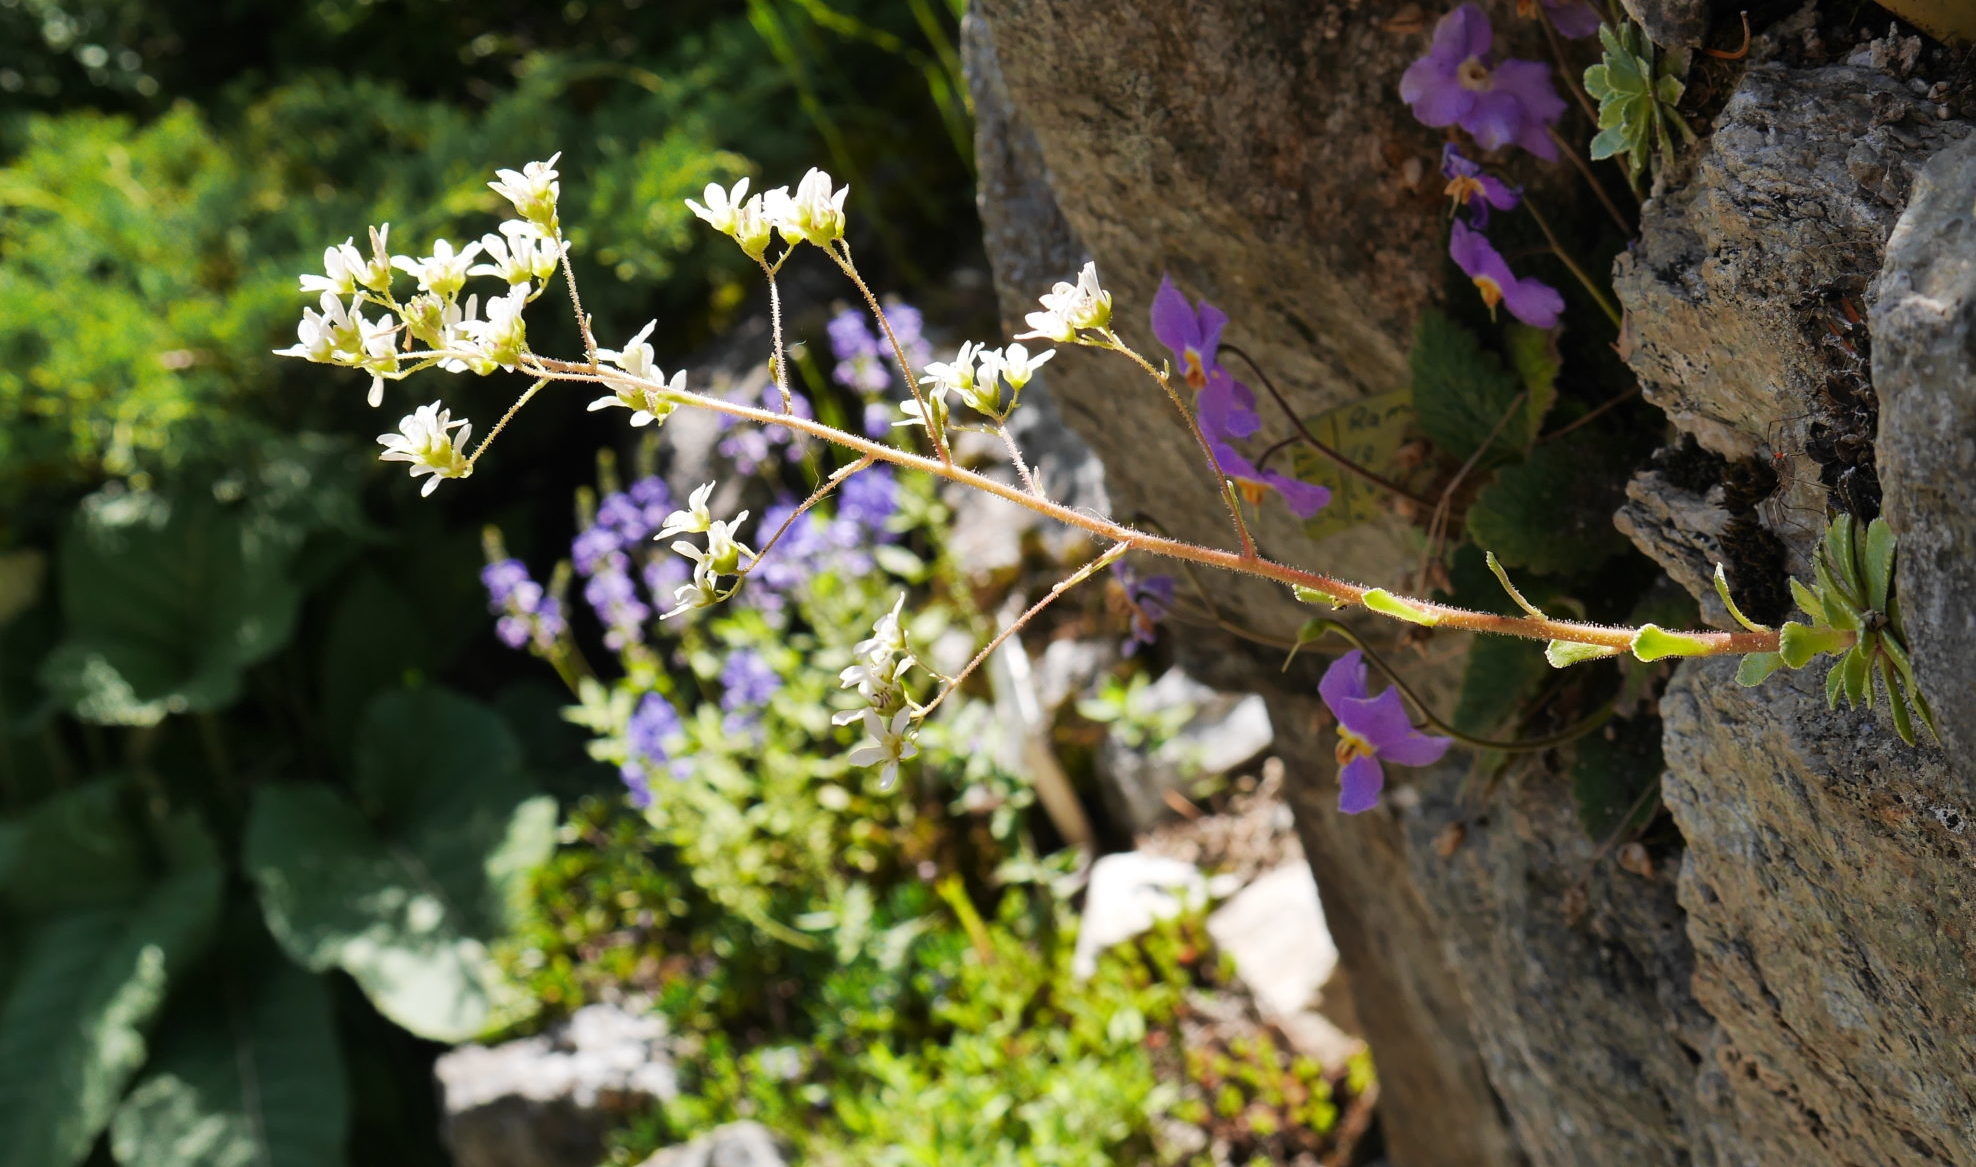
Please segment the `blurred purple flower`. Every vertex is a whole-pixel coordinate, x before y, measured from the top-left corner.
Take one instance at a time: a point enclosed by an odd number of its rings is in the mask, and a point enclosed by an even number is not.
[[[631,802],[642,809],[652,802],[649,779],[663,768],[674,780],[684,780],[691,775],[691,759],[674,756],[684,744],[684,727],[675,709],[662,694],[647,692],[628,721],[625,734],[629,757],[620,767],[620,774],[628,789]]]
[[[1224,476],[1233,480],[1240,495],[1253,506],[1259,506],[1267,493],[1273,491],[1280,495],[1290,510],[1301,519],[1310,519],[1330,501],[1329,488],[1258,467],[1232,448],[1223,437],[1211,432],[1207,434],[1209,446]]]
[[[864,539],[877,542],[891,542],[898,536],[887,527],[897,508],[897,483],[894,471],[889,466],[874,466],[852,476],[837,489],[837,522],[852,525]]]
[[[1443,150],[1442,174],[1449,180],[1444,192],[1452,199],[1456,208],[1468,208],[1470,222],[1478,229],[1486,226],[1490,208],[1507,211],[1520,203],[1520,191],[1485,172],[1481,166],[1464,156],[1454,143],[1448,143]]]
[[[1557,147],[1545,130],[1561,116],[1567,106],[1552,84],[1549,67],[1541,62],[1513,59],[1491,63],[1493,33],[1486,14],[1474,3],[1465,3],[1445,16],[1436,26],[1429,54],[1411,64],[1401,78],[1400,93],[1418,120],[1431,127],[1458,125],[1489,151],[1513,143],[1548,161],[1557,158]]]
[[[1449,249],[1450,256],[1475,284],[1491,312],[1501,303],[1518,320],[1534,327],[1547,329],[1555,326],[1564,307],[1563,299],[1556,289],[1534,278],[1518,278],[1511,272],[1506,261],[1483,234],[1458,221],[1452,225]]]
[[[615,531],[599,525],[593,525],[578,534],[572,542],[571,555],[574,567],[578,573],[587,577],[595,572],[606,557],[623,550],[623,541]]]
[[[1562,36],[1575,39],[1596,34],[1603,21],[1596,8],[1585,0],[1541,0],[1542,13]],[[1530,0],[1518,0],[1517,7],[1518,15],[1527,18],[1538,16],[1538,5]]]
[[[1368,695],[1366,670],[1361,651],[1355,649],[1332,662],[1319,684],[1320,695],[1337,719],[1340,739],[1335,756],[1340,765],[1340,811],[1351,815],[1374,808],[1385,781],[1381,760],[1408,766],[1424,766],[1440,760],[1452,742],[1449,738],[1421,733],[1413,727],[1398,690],[1390,687],[1376,697]]]
[[[1122,559],[1114,564],[1112,570],[1122,589],[1128,606],[1130,635],[1123,647],[1126,656],[1134,655],[1141,647],[1149,646],[1156,642],[1156,626],[1165,619],[1173,605],[1176,582],[1174,576],[1163,574],[1141,575]]]
[[[605,627],[604,641],[607,647],[619,651],[644,642],[644,627],[651,615],[651,609],[639,599],[629,557],[620,552],[606,557],[585,585],[584,597]]]
[[[509,558],[490,563],[482,571],[481,578],[489,596],[490,611],[497,616],[496,635],[507,647],[518,650],[528,646],[540,655],[549,652],[568,627],[560,603],[531,577],[525,565],[517,559]]]
[[[757,710],[767,705],[780,688],[781,680],[760,654],[750,649],[739,649],[729,655],[724,665],[721,677],[722,688],[721,707],[725,712],[733,713]]]

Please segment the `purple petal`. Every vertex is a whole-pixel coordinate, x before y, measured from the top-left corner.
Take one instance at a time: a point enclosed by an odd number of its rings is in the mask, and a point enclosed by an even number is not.
[[[1331,497],[1331,491],[1323,485],[1310,483],[1271,471],[1266,471],[1264,479],[1265,483],[1277,491],[1293,514],[1302,519],[1310,519],[1327,505]]]
[[[1440,19],[1434,31],[1429,57],[1447,62],[1451,67],[1470,57],[1481,57],[1488,53],[1492,45],[1493,34],[1487,16],[1479,6],[1473,3],[1465,3]]]
[[[1574,39],[1592,35],[1598,31],[1602,21],[1596,9],[1584,0],[1566,0],[1562,2],[1544,0],[1543,6],[1554,26],[1561,35]]]
[[[1380,752],[1382,757],[1397,764],[1409,766],[1424,766],[1439,761],[1452,744],[1452,739],[1413,730],[1404,738],[1382,748]]]
[[[1451,67],[1445,67],[1431,57],[1416,61],[1403,73],[1400,84],[1400,94],[1418,121],[1430,127],[1442,127],[1454,124],[1463,119],[1472,105],[1475,94],[1460,84]]]
[[[1215,436],[1238,439],[1252,436],[1260,429],[1260,420],[1255,408],[1255,395],[1246,385],[1233,379],[1223,370],[1217,369],[1210,374],[1208,386],[1197,397],[1197,407],[1204,430]]]
[[[1229,318],[1225,313],[1203,299],[1199,305],[1196,327],[1196,346],[1205,369],[1218,368],[1218,348],[1220,336]]]
[[[1354,758],[1340,770],[1340,811],[1347,814],[1357,814],[1374,808],[1377,804],[1384,780],[1383,771],[1377,759],[1369,756]]]
[[[1526,120],[1515,137],[1515,144],[1546,161],[1555,161],[1559,155],[1556,142],[1547,131],[1544,123],[1533,120]]]
[[[1458,221],[1452,225],[1449,244],[1449,255],[1470,279],[1488,279],[1504,287],[1515,279],[1506,262],[1483,234]]]
[[[1362,738],[1383,754],[1389,744],[1403,741],[1413,730],[1411,719],[1397,689],[1389,688],[1376,696],[1344,700],[1333,708],[1342,728]]]
[[[1514,279],[1503,287],[1503,305],[1520,321],[1531,326],[1544,329],[1555,327],[1564,306],[1562,295],[1556,290],[1536,278]]]
[[[1520,191],[1492,176],[1484,174],[1478,176],[1482,198],[1491,206],[1498,210],[1511,210],[1520,202]]]
[[[1474,100],[1459,124],[1486,150],[1492,150],[1514,142],[1527,123],[1527,115],[1517,95],[1497,90],[1475,93]]]
[[[1319,695],[1336,716],[1342,704],[1363,700],[1366,695],[1366,667],[1360,650],[1354,649],[1335,659],[1327,669],[1318,686]]]
[[[1197,324],[1194,312],[1183,295],[1173,285],[1169,277],[1164,276],[1151,306],[1151,326],[1156,338],[1178,358],[1186,347],[1197,342]]]

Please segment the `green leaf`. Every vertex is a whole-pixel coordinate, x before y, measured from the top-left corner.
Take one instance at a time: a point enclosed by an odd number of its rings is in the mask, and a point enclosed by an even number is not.
[[[129,782],[120,778],[100,778],[42,799],[16,822],[15,843],[0,853],[0,900],[21,912],[54,914],[78,909],[123,904],[144,892],[155,874],[146,860],[151,848],[129,805]]]
[[[1366,608],[1384,615],[1423,626],[1433,626],[1440,623],[1441,616],[1416,605],[1383,589],[1373,588],[1362,594],[1361,601]]]
[[[1788,579],[1789,588],[1799,608],[1805,612],[1813,624],[1829,625],[1831,621],[1825,609],[1825,605],[1816,592],[1794,577]]]
[[[1580,738],[1571,770],[1572,794],[1581,824],[1588,837],[1599,841],[1639,831],[1657,814],[1661,803],[1654,795],[1663,767],[1658,719],[1649,717],[1613,721],[1611,735],[1595,734]]]
[[[168,498],[147,492],[118,493],[107,490],[84,500],[59,546],[59,597],[70,634],[43,667],[43,682],[87,721],[146,724],[168,713],[221,709],[238,696],[242,671],[278,649],[289,637],[301,592],[287,576],[291,549],[248,520],[245,507],[228,508],[194,492]]]
[[[1668,631],[1650,623],[1641,627],[1635,634],[1631,648],[1634,657],[1642,661],[1653,661],[1672,657],[1706,655],[1712,650],[1709,642],[1696,636]]]
[[[222,872],[215,849],[201,827],[189,819],[169,823],[163,844],[171,861],[167,873],[146,890],[121,903],[69,911],[39,919],[25,928],[6,995],[0,1002],[0,1132],[0,1167],[66,1167],[82,1160],[110,1118],[125,1087],[147,1057],[144,1031],[173,981],[205,945],[219,908]]]
[[[1523,387],[1497,355],[1484,349],[1472,333],[1439,310],[1430,309],[1420,314],[1409,359],[1412,377],[1412,400],[1421,428],[1437,446],[1458,460],[1470,457],[1496,433],[1491,449],[1506,456],[1527,449],[1535,435],[1526,411],[1519,410],[1507,420]]]
[[[1414,416],[1410,390],[1400,390],[1353,401],[1305,419],[1305,427],[1321,442],[1351,462],[1391,481],[1401,481],[1406,471],[1399,464],[1399,453],[1405,433]],[[1302,442],[1291,447],[1292,474],[1302,481],[1323,485],[1331,491],[1331,501],[1303,526],[1307,535],[1316,540],[1390,513],[1391,492],[1372,484]]]
[[[1476,637],[1469,652],[1452,721],[1458,729],[1473,736],[1489,737],[1502,728],[1505,722],[1548,676],[1549,670],[1542,655],[1532,650],[1534,646],[1521,639],[1496,636]]]
[[[1849,705],[1856,705],[1865,700],[1870,705],[1871,685],[1871,660],[1865,652],[1855,650],[1847,653],[1838,663],[1843,680],[1843,693]]]
[[[1336,610],[1346,606],[1343,602],[1325,593],[1304,585],[1293,585],[1293,592],[1297,600],[1304,603],[1317,604],[1322,604]]]
[[[120,1163],[140,1167],[335,1167],[346,1162],[345,1142],[349,1108],[328,990],[323,978],[290,963],[256,926],[250,938],[227,948],[224,961],[208,962],[212,973],[188,994],[175,996],[143,1075],[118,1110],[111,1124],[111,1149]]]
[[[1833,662],[1825,677],[1825,693],[1829,710],[1836,710],[1839,701],[1845,690],[1845,666],[1850,657]]]
[[[364,702],[375,694],[397,688],[413,676],[434,668],[435,655],[429,631],[430,623],[403,594],[374,571],[367,570],[342,589],[323,636],[320,671],[321,712],[331,741],[346,742],[355,728]]]
[[[1859,575],[1857,555],[1856,521],[1852,515],[1841,513],[1834,518],[1826,533],[1823,546],[1823,559],[1848,596],[1857,605],[1863,605],[1867,594]]]
[[[1752,653],[1743,657],[1739,665],[1736,677],[1737,684],[1747,687],[1753,687],[1766,679],[1783,665],[1783,659],[1778,653]]]
[[[1548,663],[1554,668],[1562,668],[1592,660],[1608,658],[1617,655],[1621,650],[1609,647],[1557,640],[1553,640],[1547,645],[1544,655]]]
[[[520,776],[518,748],[497,716],[471,701],[434,689],[383,695],[371,704],[358,733],[355,785],[362,809],[329,790],[310,786],[268,786],[256,797],[243,851],[271,931],[290,955],[311,969],[342,968],[354,977],[383,1014],[415,1033],[439,1040],[466,1040],[522,1009],[487,953],[487,944],[514,922],[527,876],[553,849],[556,806]]]
[[[1539,618],[1543,618],[1547,615],[1539,608],[1530,602],[1513,583],[1493,552],[1485,552],[1485,564],[1514,603],[1527,614]]]
[[[1801,668],[1818,654],[1843,651],[1848,647],[1851,638],[1836,629],[1811,627],[1797,622],[1786,622],[1780,631],[1779,650],[1785,663],[1793,669]]]
[[[1716,563],[1713,579],[1715,588],[1728,613],[1736,622],[1747,630],[1755,632],[1767,632],[1769,629],[1750,620],[1741,610],[1732,596],[1724,567],[1721,563]]]
[[[34,548],[22,548],[0,554],[0,627],[4,626],[31,607],[39,600],[46,567],[46,556]]]
[[[1872,610],[1885,613],[1888,609],[1892,586],[1896,547],[1894,532],[1884,518],[1875,518],[1867,527],[1862,560],[1867,603]]]
[[[1563,363],[1556,347],[1556,336],[1553,330],[1537,328],[1518,321],[1509,321],[1504,330],[1505,344],[1511,367],[1517,374],[1528,394],[1526,402],[1527,429],[1534,439],[1557,398],[1556,382]]]
[[[1549,573],[1588,572],[1627,547],[1610,519],[1621,497],[1620,484],[1613,474],[1614,465],[1596,443],[1554,442],[1538,446],[1526,462],[1500,469],[1494,480],[1479,493],[1467,513],[1467,529],[1477,544],[1491,549],[1504,565]]]

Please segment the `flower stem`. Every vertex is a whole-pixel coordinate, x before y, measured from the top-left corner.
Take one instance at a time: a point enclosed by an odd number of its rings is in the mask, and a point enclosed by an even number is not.
[[[682,390],[675,393],[659,383],[611,368],[593,369],[576,363],[532,356],[531,373],[556,380],[656,390],[680,404],[710,410],[762,425],[781,425],[911,471],[928,474],[1011,501],[1045,517],[1136,550],[1309,590],[1340,607],[1363,606],[1363,598],[1372,588],[1270,560],[1147,533],[1088,512],[1028,494],[1020,488],[979,473],[807,419]],[[1637,629],[1533,616],[1516,617],[1471,610],[1427,600],[1406,598],[1404,602],[1415,615],[1442,627],[1580,644],[1623,651],[1629,650]],[[1704,629],[1682,634],[1692,639],[1693,655],[1734,655],[1778,650],[1778,633]]]
[[[772,339],[772,369],[784,412],[793,413],[792,397],[787,383],[787,357],[783,339],[782,314],[777,277],[777,268],[772,268],[763,257],[756,259],[764,273],[769,290]]]
[[[926,400],[919,387],[918,377],[880,303],[855,268],[847,240],[839,240],[837,247],[824,248],[861,293],[875,319],[891,346],[905,384],[919,407],[921,418],[928,420],[927,431],[937,458],[942,464],[952,465],[952,457],[943,434],[935,432]]]
[[[584,347],[587,361],[593,368],[598,364],[597,348],[588,317],[583,308],[569,255],[569,246],[561,237],[558,229],[557,241],[561,248],[561,265]]]
[[[1623,327],[1623,319],[1619,310],[1599,286],[1565,249],[1546,219],[1537,209],[1532,200],[1526,198],[1522,204],[1537,224],[1549,243],[1551,251],[1560,259],[1592,297],[1614,326],[1618,328]]]
[[[1003,442],[1011,458],[1012,463],[1025,487],[1030,494],[1040,498],[1044,496],[1037,484],[1029,468],[1013,435],[1005,422],[996,422],[995,431]]]
[[[550,378],[543,377],[536,380],[527,390],[522,393],[485,436],[467,460],[470,468],[477,464],[478,459],[491,445],[495,439],[530,399],[547,384]]]

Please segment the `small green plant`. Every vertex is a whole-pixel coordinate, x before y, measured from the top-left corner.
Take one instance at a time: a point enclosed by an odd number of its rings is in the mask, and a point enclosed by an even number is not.
[[[1584,75],[1585,90],[1599,103],[1598,116],[1599,133],[1590,141],[1589,155],[1594,161],[1625,154],[1629,179],[1636,187],[1651,155],[1657,151],[1664,167],[1674,164],[1674,130],[1689,145],[1697,139],[1675,107],[1686,89],[1680,75],[1685,71],[1685,62],[1672,53],[1662,58],[1656,68],[1655,48],[1638,25],[1628,22],[1617,27],[1602,25],[1598,32],[1604,51],[1602,62],[1587,68]]]

